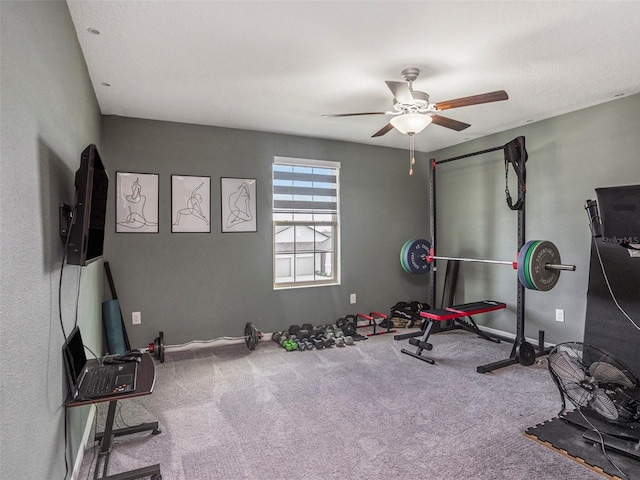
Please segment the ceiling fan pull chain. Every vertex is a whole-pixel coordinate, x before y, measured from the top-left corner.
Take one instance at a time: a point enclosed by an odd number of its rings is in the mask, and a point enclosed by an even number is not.
[[[409,176],[413,175],[413,165],[415,164],[414,145],[414,136],[413,134],[409,134],[410,142],[410,161]]]

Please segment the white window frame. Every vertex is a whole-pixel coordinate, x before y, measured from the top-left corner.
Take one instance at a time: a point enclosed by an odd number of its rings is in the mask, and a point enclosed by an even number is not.
[[[273,274],[272,278],[274,290],[335,285],[339,285],[341,280],[340,241],[340,162],[332,161],[274,156],[272,167],[272,183],[273,261]],[[329,168],[335,171],[336,178],[335,189],[335,212],[317,212],[313,210],[287,211],[276,208],[276,196],[275,165],[294,166],[317,168]],[[288,233],[295,236],[299,227],[306,227],[307,234],[310,229],[314,234],[313,249],[306,256],[314,259],[314,268],[319,258],[326,260],[327,255],[331,256],[330,278],[323,278],[316,267],[312,273],[313,278],[298,278],[294,273],[293,278],[285,281],[279,280],[278,273],[282,271],[282,262],[288,258],[290,267],[294,270],[305,255],[295,252],[295,245],[290,253],[283,253],[278,251],[277,246],[278,240],[277,235],[282,233],[286,229],[293,229]],[[328,227],[332,234],[331,238],[332,246],[329,253],[316,249],[316,241],[317,235],[323,235],[322,230]],[[289,219],[276,219],[283,213],[292,217]],[[312,218],[301,218],[295,219],[296,216],[303,217],[308,215]],[[321,265],[323,272],[325,265]]]

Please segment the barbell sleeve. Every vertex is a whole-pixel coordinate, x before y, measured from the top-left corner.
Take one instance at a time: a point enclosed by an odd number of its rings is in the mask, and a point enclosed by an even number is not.
[[[576,266],[574,265],[560,264],[546,264],[544,269],[553,270],[561,270],[574,271],[576,270]]]

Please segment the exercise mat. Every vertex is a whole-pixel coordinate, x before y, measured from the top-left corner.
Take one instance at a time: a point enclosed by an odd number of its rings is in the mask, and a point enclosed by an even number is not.
[[[108,353],[112,354],[123,355],[127,352],[126,351],[124,336],[122,328],[122,320],[120,310],[119,302],[116,298],[102,303],[102,313],[104,330],[106,335]]]

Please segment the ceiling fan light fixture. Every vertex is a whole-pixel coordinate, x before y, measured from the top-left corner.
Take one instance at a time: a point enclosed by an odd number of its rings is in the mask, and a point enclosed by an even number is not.
[[[406,113],[392,118],[390,122],[392,126],[405,135],[411,135],[419,133],[431,123],[432,119],[430,115],[414,113]]]

